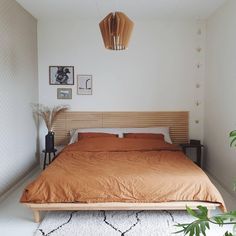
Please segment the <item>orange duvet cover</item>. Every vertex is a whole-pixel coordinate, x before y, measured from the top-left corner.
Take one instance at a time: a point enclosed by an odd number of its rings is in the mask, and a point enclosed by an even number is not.
[[[151,139],[141,139],[105,137],[103,138],[91,138],[82,140],[65,148],[62,152],[47,169],[42,172],[38,178],[26,187],[21,198],[21,202],[40,203],[65,203],[78,202],[83,203],[112,202],[147,203],[177,201],[196,201],[219,202],[224,210],[224,203],[220,194],[203,171],[183,154],[177,146],[168,144],[161,140]]]

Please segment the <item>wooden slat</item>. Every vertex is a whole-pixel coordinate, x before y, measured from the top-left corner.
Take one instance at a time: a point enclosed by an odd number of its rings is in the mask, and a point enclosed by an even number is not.
[[[102,125],[102,114],[100,113],[78,113],[68,112],[66,118],[66,124],[67,130],[70,130],[74,128],[84,128],[97,127],[101,127]]]
[[[75,112],[65,112],[59,115],[56,120],[54,126],[56,145],[67,144],[69,136],[69,131],[74,128],[99,128],[103,127],[112,128],[118,128],[141,127],[150,127],[154,126],[165,127],[170,127],[170,135],[174,144],[175,142],[176,144],[188,142],[189,136],[189,116],[188,112],[184,111],[172,112],[79,112],[73,111]]]
[[[52,211],[75,210],[186,210],[186,206],[191,207],[189,208],[196,209],[198,205],[205,206],[209,209],[215,209],[215,208],[220,206],[220,204],[219,203],[215,203],[194,201],[176,201],[175,202],[171,202],[149,203],[130,203],[116,202],[94,203],[44,203],[40,204],[34,203],[24,203],[26,206],[39,211]]]
[[[170,127],[170,135],[174,143],[178,144],[179,143],[184,143],[188,141],[188,131],[189,133],[188,121],[189,119],[188,112],[104,112],[103,115],[103,127],[149,127],[153,126],[166,127],[166,126]]]
[[[63,144],[68,142],[67,132],[66,125],[66,121],[65,123],[66,117],[66,112],[62,112],[64,113],[61,113],[57,116],[53,126],[53,129],[56,134],[55,137],[55,143],[58,144]]]

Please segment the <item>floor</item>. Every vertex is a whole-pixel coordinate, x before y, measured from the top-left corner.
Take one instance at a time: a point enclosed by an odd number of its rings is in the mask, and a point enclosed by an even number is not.
[[[19,203],[19,200],[25,185],[33,180],[38,175],[39,171],[40,170],[36,170],[28,176],[26,180],[22,183],[8,195],[8,197],[4,199],[0,202],[0,231],[1,229],[0,235],[13,236],[32,236],[38,226],[38,224],[33,222],[32,214],[31,210]]]
[[[33,222],[32,213],[28,208],[19,203],[19,199],[21,195],[23,189],[25,185],[33,180],[38,174],[40,170],[34,170],[27,178],[4,199],[0,203],[0,235],[15,236],[33,236],[35,231],[39,225]],[[221,193],[225,201],[228,210],[236,209],[236,200],[219,185],[215,180],[211,178],[212,182],[214,183]]]

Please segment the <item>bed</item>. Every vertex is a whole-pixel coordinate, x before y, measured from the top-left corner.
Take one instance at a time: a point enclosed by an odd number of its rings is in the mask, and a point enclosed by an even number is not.
[[[105,137],[95,137],[82,139],[77,142],[66,147],[47,169],[41,173],[39,177],[25,188],[24,192],[21,198],[21,202],[32,209],[34,213],[35,222],[40,222],[40,211],[83,210],[179,210],[185,210],[187,206],[195,208],[199,205],[204,205],[210,210],[219,207],[224,211],[225,209],[224,202],[220,194],[203,171],[183,154],[178,145],[168,143],[163,139],[149,138],[143,137],[139,138],[129,137],[121,138],[109,135]]]

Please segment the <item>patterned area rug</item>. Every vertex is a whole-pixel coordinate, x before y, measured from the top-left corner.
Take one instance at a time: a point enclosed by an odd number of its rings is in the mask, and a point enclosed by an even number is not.
[[[35,236],[171,236],[177,229],[174,225],[177,223],[189,223],[194,219],[184,211],[108,211],[80,212],[76,212],[52,212],[47,214],[35,233]],[[223,236],[226,230],[230,230],[233,228],[219,228],[221,227],[211,225],[211,230],[207,232],[207,236]],[[177,234],[177,236],[183,236],[183,234]]]

